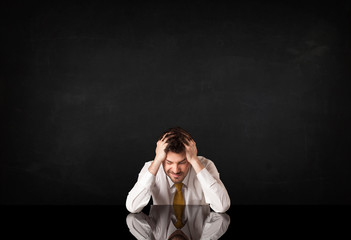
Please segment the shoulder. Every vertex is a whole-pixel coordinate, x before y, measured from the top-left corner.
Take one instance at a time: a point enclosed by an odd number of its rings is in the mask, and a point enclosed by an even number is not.
[[[202,164],[206,167],[209,166],[214,165],[213,161],[203,156],[198,156],[198,158]]]
[[[144,162],[144,164],[142,168],[143,169],[147,168],[151,165],[152,161],[146,161],[148,162]]]
[[[149,162],[144,162],[144,164],[142,168],[141,169],[141,173],[145,172],[150,166],[152,162],[153,161],[147,161]]]
[[[209,159],[203,156],[198,156],[198,157],[200,161],[208,172],[212,175],[215,176],[219,177],[219,174],[217,168],[212,160]]]

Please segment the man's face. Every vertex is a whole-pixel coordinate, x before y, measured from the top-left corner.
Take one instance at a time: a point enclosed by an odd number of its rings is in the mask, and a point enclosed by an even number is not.
[[[183,181],[183,180],[186,176],[188,172],[190,167],[190,163],[186,160],[186,156],[185,152],[181,153],[168,152],[167,155],[166,159],[163,163],[163,167],[165,172],[171,179],[174,183],[179,183]]]

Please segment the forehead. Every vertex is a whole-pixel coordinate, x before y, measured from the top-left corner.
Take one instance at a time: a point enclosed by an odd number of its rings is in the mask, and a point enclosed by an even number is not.
[[[186,156],[185,152],[181,153],[168,152],[167,155],[166,160],[168,161],[175,162],[179,162],[183,161],[186,157]]]

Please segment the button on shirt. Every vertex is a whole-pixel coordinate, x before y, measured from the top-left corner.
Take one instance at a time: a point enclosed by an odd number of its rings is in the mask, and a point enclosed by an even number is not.
[[[230,199],[227,191],[219,176],[217,169],[212,161],[202,156],[197,156],[205,168],[203,169],[197,174],[194,169],[190,166],[187,176],[184,178],[182,190],[186,205],[205,205],[209,204],[212,209],[217,212],[224,212],[228,210],[230,206]],[[127,208],[130,212],[135,213],[140,212],[148,203],[152,195],[153,205],[173,205],[173,200],[176,190],[176,188],[173,181],[165,174],[162,163],[155,177],[148,170],[152,162],[153,161],[146,162],[139,174],[137,182],[127,196],[126,205]]]

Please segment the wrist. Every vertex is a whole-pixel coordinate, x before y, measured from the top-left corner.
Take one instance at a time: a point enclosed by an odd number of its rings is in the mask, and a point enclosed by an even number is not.
[[[159,161],[155,158],[153,162],[151,164],[148,169],[150,173],[154,175],[155,177],[157,173],[162,162]]]
[[[155,156],[154,161],[156,163],[157,163],[161,164],[165,159],[161,157]]]
[[[188,163],[192,163],[199,162],[200,161],[197,156],[193,156],[195,157],[191,157],[188,161],[190,162]]]
[[[191,159],[189,162],[192,166],[196,173],[199,173],[204,167],[204,166],[198,158],[197,156],[192,158]]]

